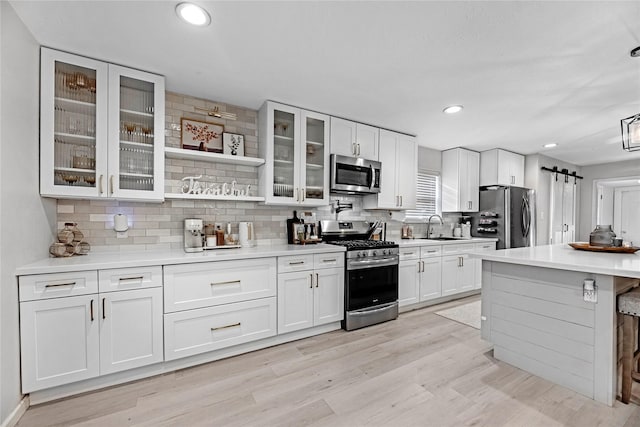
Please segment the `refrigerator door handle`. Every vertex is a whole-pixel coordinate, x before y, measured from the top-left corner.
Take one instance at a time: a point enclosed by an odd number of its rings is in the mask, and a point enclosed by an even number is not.
[[[528,237],[530,230],[530,226],[531,218],[529,202],[525,196],[523,199],[522,209],[523,223],[523,235],[524,237]]]

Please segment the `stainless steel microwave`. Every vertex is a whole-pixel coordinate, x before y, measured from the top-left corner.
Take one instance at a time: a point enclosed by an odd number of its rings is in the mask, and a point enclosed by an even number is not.
[[[380,192],[381,162],[359,158],[331,154],[331,172],[330,191],[339,193],[356,194],[360,193],[373,194]]]

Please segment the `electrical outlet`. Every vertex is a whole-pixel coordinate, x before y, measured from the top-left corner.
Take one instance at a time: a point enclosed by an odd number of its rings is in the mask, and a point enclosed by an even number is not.
[[[597,287],[594,280],[590,279],[585,279],[583,283],[583,298],[585,302],[597,303]]]

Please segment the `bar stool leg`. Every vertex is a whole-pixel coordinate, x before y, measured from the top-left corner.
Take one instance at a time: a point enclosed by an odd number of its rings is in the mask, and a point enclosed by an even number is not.
[[[622,360],[622,376],[621,399],[623,403],[628,404],[630,400],[632,383],[631,373],[635,349],[634,348],[634,321],[635,317],[630,315],[624,315],[623,322],[623,341],[622,345],[623,349]]]

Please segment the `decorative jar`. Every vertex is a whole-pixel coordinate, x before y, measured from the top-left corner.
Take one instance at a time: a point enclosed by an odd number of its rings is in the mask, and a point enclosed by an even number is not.
[[[596,228],[590,233],[590,237],[589,244],[592,246],[613,246],[613,241],[616,236],[612,229],[612,225],[596,225]]]

